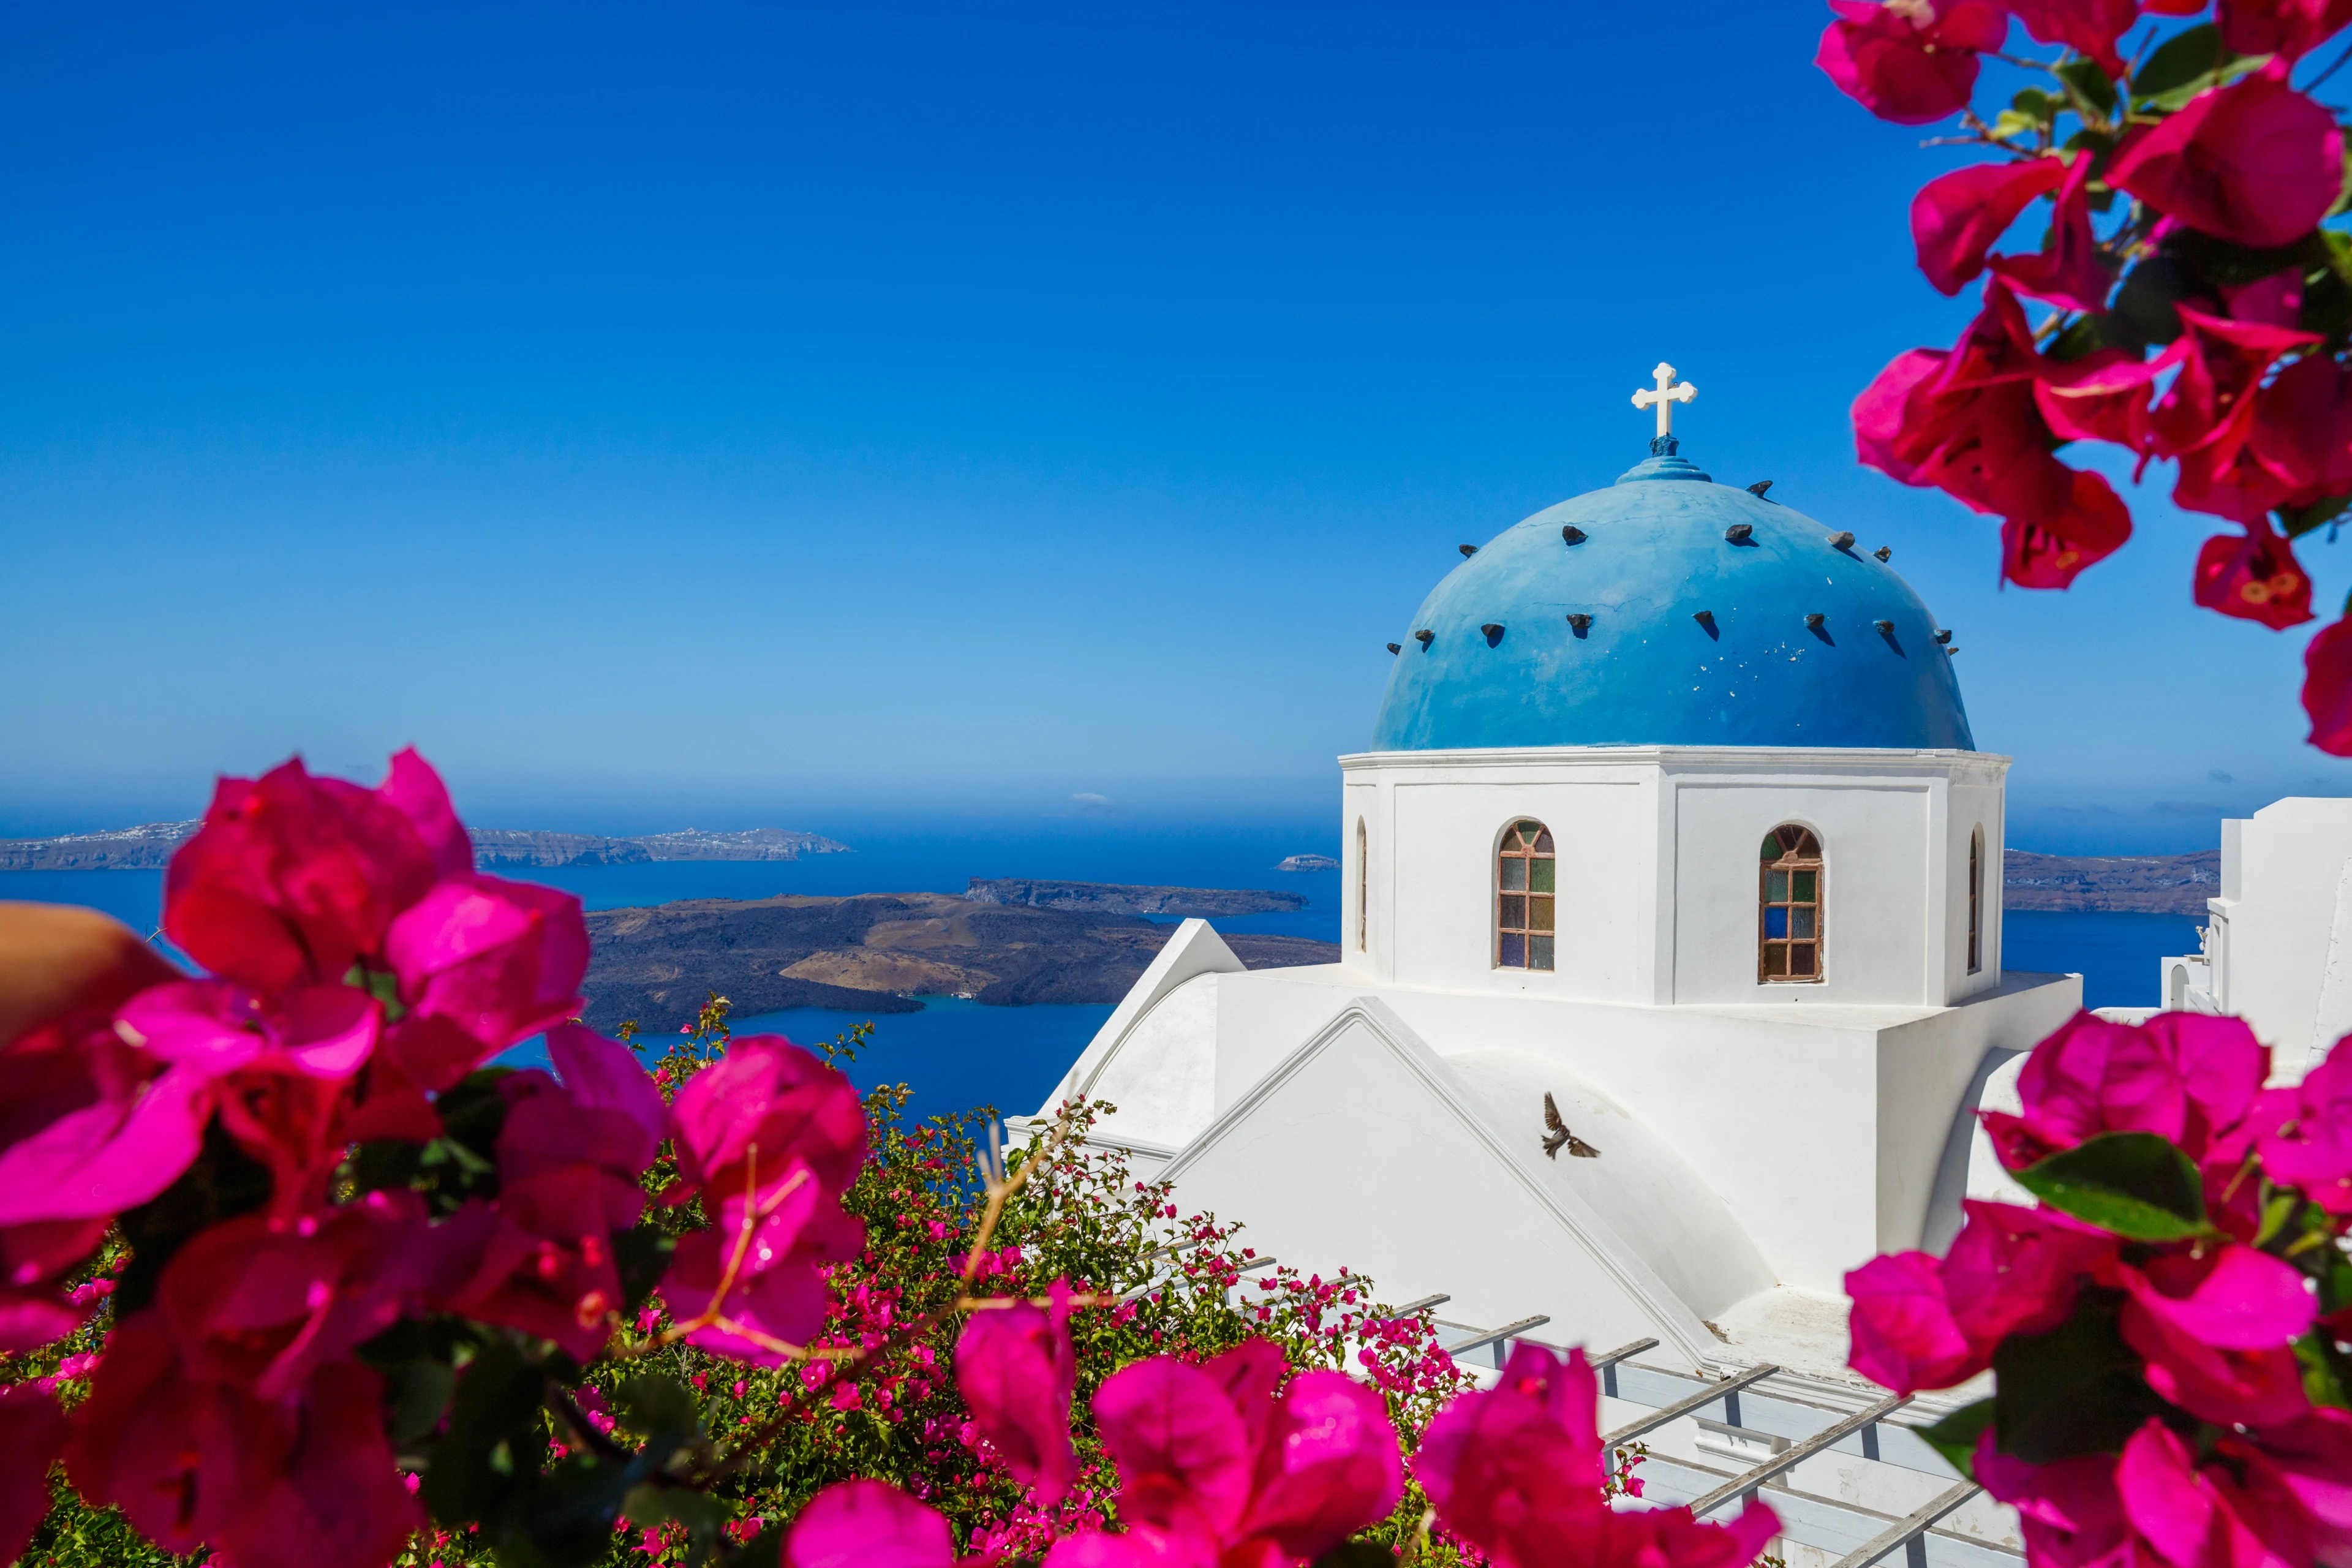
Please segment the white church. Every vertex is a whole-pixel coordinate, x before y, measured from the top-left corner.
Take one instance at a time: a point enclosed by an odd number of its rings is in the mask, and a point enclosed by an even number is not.
[[[1115,1105],[1093,1136],[1173,1183],[1178,1203],[1244,1222],[1252,1246],[1302,1270],[1369,1273],[1388,1302],[1426,1304],[1464,1363],[1491,1363],[1510,1334],[1625,1352],[1609,1371],[1607,1423],[1652,1445],[1651,1497],[1696,1502],[1760,1489],[1783,1516],[1788,1563],[2015,1563],[2014,1520],[1955,1478],[1909,1431],[1963,1400],[1934,1395],[1898,1409],[1847,1370],[1842,1275],[1880,1251],[1946,1245],[1972,1182],[1987,1196],[2005,1186],[1973,1128],[1990,1079],[2081,1006],[2079,977],[2003,972],[2000,890],[2008,758],[1975,748],[1943,629],[1883,548],[1709,474],[1678,454],[1671,414],[1694,391],[1664,364],[1635,402],[1657,410],[1652,454],[1609,486],[1534,514],[1472,550],[1401,627],[1370,750],[1339,759],[1344,865],[1343,959],[1331,965],[1248,972],[1204,921],[1187,921],[1067,1072],[1041,1114],[1078,1094]]]

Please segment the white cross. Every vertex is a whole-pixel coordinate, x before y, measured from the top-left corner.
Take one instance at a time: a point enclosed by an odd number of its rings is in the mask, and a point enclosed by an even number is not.
[[[1636,408],[1656,407],[1657,436],[1662,438],[1670,437],[1672,432],[1672,405],[1676,402],[1689,403],[1698,394],[1695,384],[1686,382],[1675,384],[1675,368],[1662,361],[1654,371],[1654,389],[1645,388],[1635,391],[1631,399]]]

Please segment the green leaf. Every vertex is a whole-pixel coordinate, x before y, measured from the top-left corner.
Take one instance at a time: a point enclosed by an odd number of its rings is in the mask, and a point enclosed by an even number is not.
[[[2352,1407],[2352,1397],[2347,1397],[2347,1376],[2352,1376],[2352,1371],[2326,1331],[2315,1329],[2295,1341],[2293,1345],[2307,1396],[2314,1405],[2342,1408]]]
[[[2257,1247],[2264,1246],[2280,1233],[2295,1214],[2302,1201],[2299,1194],[2291,1189],[2273,1192],[2262,1205],[2262,1216],[2254,1242]]]
[[[1933,1425],[1916,1430],[1918,1436],[1936,1448],[1962,1477],[1974,1481],[1973,1458],[1983,1432],[1993,1424],[1995,1401],[1987,1398],[1956,1409]]]
[[[2080,1455],[2115,1450],[2150,1416],[2167,1408],[2142,1376],[2142,1361],[2123,1341],[2116,1326],[2123,1293],[2087,1287],[2079,1292],[2074,1315],[2057,1329],[2042,1335],[2011,1335],[1995,1352],[1994,1424],[2000,1450],[2038,1465]]]
[[[437,1426],[454,1391],[456,1374],[446,1362],[422,1356],[404,1363],[386,1375],[387,1434],[395,1444],[409,1444],[428,1436]]]
[[[2352,497],[2332,497],[2301,508],[2280,508],[2278,514],[2284,531],[2290,539],[2300,537],[2336,519],[2352,502]]]
[[[766,1527],[751,1541],[727,1556],[724,1560],[733,1568],[781,1568],[781,1552],[786,1531],[782,1526],[772,1524]]]
[[[667,1270],[676,1244],[676,1237],[656,1226],[642,1224],[612,1237],[614,1258],[622,1287],[625,1310],[633,1311],[649,1297]]]
[[[1358,1542],[1348,1542],[1333,1548],[1313,1560],[1312,1568],[1395,1568],[1397,1559],[1389,1549]]]
[[[2012,110],[2037,122],[2046,122],[2053,119],[2064,100],[2030,86],[2014,94],[2010,107]]]
[[[2112,305],[2113,313],[2122,317],[2146,343],[2168,344],[2181,336],[2182,325],[2175,305],[2198,290],[2198,285],[2181,263],[2172,257],[2160,255],[2141,260],[2126,275]]]
[[[689,1439],[698,1429],[698,1409],[693,1394],[683,1383],[667,1374],[647,1373],[632,1377],[616,1391],[616,1397],[632,1428],[650,1437],[659,1435],[669,1437],[672,1447]]]
[[[436,1521],[447,1526],[486,1520],[527,1493],[545,1462],[547,1441],[540,1413],[545,1384],[543,1372],[525,1362],[512,1345],[501,1338],[486,1342],[458,1377],[446,1435],[436,1444],[419,1493]]]
[[[2056,68],[2056,75],[2072,89],[2082,103],[2088,105],[2097,116],[2103,118],[2112,112],[2117,101],[2115,85],[2105,70],[2096,61],[2085,58],[2074,60]]]
[[[2006,139],[2039,131],[2043,122],[2040,117],[2021,113],[2013,110],[2004,110],[1998,114],[1992,127],[1992,135],[1998,139]]]
[[[2150,98],[2209,79],[2217,68],[2238,58],[2221,45],[2217,26],[2210,22],[2186,29],[2165,42],[2143,64],[2129,84],[2135,97]]]
[[[2153,1132],[2105,1133],[2042,1161],[2015,1175],[2020,1184],[2054,1208],[2129,1239],[2156,1242],[2172,1241],[2210,1233],[2199,1173],[2186,1153]]]

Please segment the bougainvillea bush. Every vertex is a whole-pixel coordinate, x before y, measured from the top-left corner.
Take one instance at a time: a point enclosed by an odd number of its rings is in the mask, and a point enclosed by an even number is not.
[[[1816,62],[1841,89],[1880,117],[1910,126],[1958,120],[1950,137],[1988,155],[1921,187],[1909,213],[1920,270],[1948,296],[1982,278],[1982,309],[1955,345],[1902,353],[1857,397],[1853,414],[1861,460],[1906,483],[1941,489],[1972,510],[2002,519],[2003,575],[2023,587],[2061,588],[2128,539],[2131,512],[2106,478],[2060,459],[2069,443],[2105,444],[2129,455],[2136,479],[2154,461],[2174,464],[2173,502],[2234,525],[2203,543],[2189,576],[2196,604],[2278,630],[2314,619],[2311,586],[2292,542],[2338,519],[2352,491],[2352,235],[2336,224],[2347,205],[2340,112],[2315,95],[2345,58],[2317,55],[2352,19],[2340,0],[1834,0]],[[2352,619],[2337,618],[2309,643],[2304,698],[2315,746],[2352,756]],[[1984,56],[1995,55],[2027,79],[2003,103],[1980,100]],[[2004,240],[2029,211],[2045,224],[2038,245]],[[2007,54],[2013,20],[2030,42]]]
[[[1990,1370],[1993,1390],[1927,1432],[1963,1471],[2019,1510],[2034,1564],[2165,1563],[2176,1568],[2352,1563],[2352,1269],[2343,1242],[2352,1220],[2352,1050],[2341,1045],[2297,1087],[2264,1089],[2270,1057],[2239,1019],[2166,1013],[2137,1027],[2083,1014],[2033,1049],[2019,1079],[2022,1111],[1982,1116],[2001,1164],[2039,1200],[2035,1206],[1969,1202],[1964,1227],[1942,1259],[1915,1252],[1879,1258],[1851,1275],[1853,1367],[1897,1392],[1956,1386]]]
[[[0,959],[0,1555],[79,1567],[194,1557],[235,1567],[741,1562],[943,1567],[955,1562],[1276,1564],[1364,1561],[1672,1562],[1738,1568],[1777,1528],[1761,1506],[1721,1525],[1674,1510],[1615,1511],[1640,1486],[1598,1440],[1595,1380],[1580,1355],[1520,1345],[1496,1389],[1473,1392],[1423,1320],[1378,1308],[1362,1279],[1264,1269],[1226,1225],[1180,1211],[1084,1138],[1083,1103],[1008,1153],[979,1116],[905,1121],[903,1086],[858,1095],[839,1068],[862,1029],[814,1055],[775,1037],[730,1037],[723,1000],[650,1061],[643,1041],[605,1039],[575,1022],[588,946],[575,899],[480,874],[437,775],[406,752],[373,791],[284,766],[256,781],[228,780],[166,876],[164,930],[205,973],[187,977],[136,946],[136,980],[73,989],[39,972],[37,939]],[[554,1072],[488,1065],[541,1033]],[[39,931],[20,905],[7,931]]]

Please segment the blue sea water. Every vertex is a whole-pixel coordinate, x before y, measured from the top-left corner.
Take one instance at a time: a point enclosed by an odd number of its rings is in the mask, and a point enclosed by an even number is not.
[[[1336,851],[1337,846],[1297,842],[1298,836],[1225,831],[1196,834],[1051,834],[1025,841],[1007,836],[909,838],[791,863],[678,862],[532,870],[530,878],[576,892],[592,910],[693,898],[757,899],[783,893],[837,894],[878,891],[963,892],[969,878],[1005,876],[1296,891],[1309,900],[1302,910],[1217,921],[1218,928],[1339,940],[1340,888],[1338,872],[1280,873],[1272,868],[1286,854]],[[861,1089],[883,1082],[908,1082],[917,1115],[989,1105],[1009,1114],[1034,1110],[1112,1009],[1108,1005],[997,1008],[951,997],[928,997],[920,1013],[877,1016],[872,1043],[850,1071]],[[2087,1005],[2151,1005],[2158,997],[2158,958],[2197,951],[2196,921],[2181,916],[2011,911],[2005,914],[2004,965],[2010,969],[2084,973]],[[0,899],[73,903],[99,908],[145,932],[160,920],[161,871],[94,872],[0,872]],[[796,1009],[733,1021],[739,1032],[781,1033],[804,1044],[834,1037],[860,1021],[856,1013]],[[545,1060],[535,1040],[509,1054],[510,1061]]]

